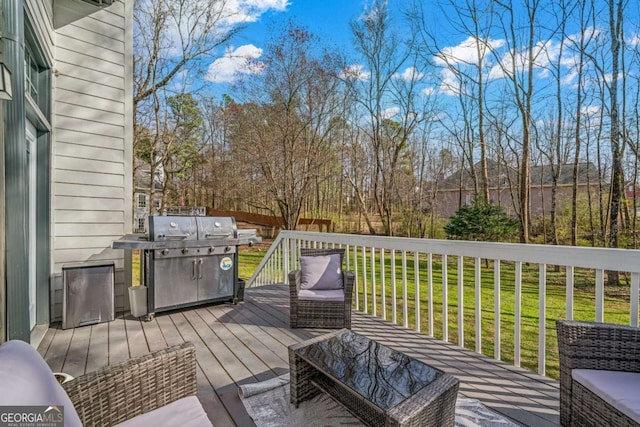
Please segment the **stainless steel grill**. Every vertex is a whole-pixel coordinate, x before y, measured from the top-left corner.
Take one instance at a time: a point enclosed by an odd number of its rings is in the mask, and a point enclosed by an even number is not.
[[[237,303],[238,285],[237,246],[246,244],[250,245],[261,241],[254,229],[238,230],[234,217],[153,216],[149,216],[149,235],[129,235],[114,242],[113,247],[123,249],[140,249],[143,275],[143,282],[148,288],[147,302],[149,319],[157,312],[206,303],[230,301]]]

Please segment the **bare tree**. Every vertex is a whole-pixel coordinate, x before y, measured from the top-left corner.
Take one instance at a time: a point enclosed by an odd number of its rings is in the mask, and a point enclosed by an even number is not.
[[[401,41],[392,29],[387,2],[382,0],[375,0],[369,9],[365,11],[361,19],[351,22],[351,28],[354,36],[356,49],[363,58],[366,72],[370,74],[367,78],[347,73],[345,80],[356,95],[356,99],[365,112],[364,129],[372,145],[375,164],[375,169],[371,179],[376,209],[382,221],[385,234],[393,236],[393,224],[394,206],[397,200],[397,179],[400,164],[407,148],[410,136],[417,125],[424,117],[421,111],[417,111],[416,98],[418,94],[417,83],[423,76],[422,70],[417,67],[413,50],[414,40],[410,34],[407,40]],[[397,85],[398,79],[404,79],[407,84]],[[402,66],[408,66],[402,76],[400,72]]]
[[[159,131],[166,114],[165,91],[181,72],[186,70],[197,71],[197,61],[209,55],[217,48],[231,38],[242,27],[230,25],[233,12],[227,6],[227,0],[136,0],[134,7],[134,139],[133,144],[135,153],[141,155],[149,162],[151,179],[150,196],[153,201],[155,191],[154,178],[162,163],[163,152],[167,149],[160,146],[164,141]]]
[[[289,23],[268,45],[258,67],[263,67],[263,72],[249,77],[241,87],[243,93],[254,101],[236,105],[231,137],[234,145],[246,155],[248,160],[259,168],[261,183],[267,190],[275,204],[264,203],[262,207],[282,216],[284,229],[295,229],[302,209],[315,184],[329,175],[323,166],[330,162],[335,163],[331,137],[333,127],[339,123],[332,118],[341,116],[342,100],[341,83],[338,77],[340,61],[332,54],[315,46],[316,38],[305,29]]]

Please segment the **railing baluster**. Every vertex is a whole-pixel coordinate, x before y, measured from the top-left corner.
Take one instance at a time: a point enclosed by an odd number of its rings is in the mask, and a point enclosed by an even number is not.
[[[346,245],[345,247],[346,263],[346,270],[349,271],[351,270],[350,261],[350,245]]]
[[[442,302],[443,326],[443,341],[448,341],[448,282],[447,259],[447,255],[443,255],[441,260],[442,264],[442,290],[443,298]]]
[[[538,362],[538,373],[541,375],[545,375],[546,358],[545,360],[546,352],[546,264],[540,264],[539,267],[539,339]]]
[[[396,295],[396,270],[395,255],[395,251],[393,248],[391,251],[391,266],[392,270],[391,271],[392,293],[392,321],[395,325],[397,322],[397,309],[396,304],[397,306]]]
[[[385,251],[382,247],[380,250],[380,268],[381,290],[382,317],[385,321],[387,319],[386,306],[386,289],[385,266],[385,262],[384,255]]]
[[[502,360],[500,355],[501,351],[500,338],[501,334],[500,313],[501,298],[500,297],[500,260],[494,260],[494,358],[497,360]]]
[[[515,281],[514,285],[515,289],[514,326],[514,365],[519,367],[521,362],[520,357],[521,359],[521,293],[522,271],[522,263],[518,261],[515,264]]]
[[[630,301],[630,325],[636,327],[638,326],[638,312],[640,288],[640,273],[631,273],[631,278]]]
[[[459,255],[458,260],[458,267],[457,271],[458,277],[458,345],[464,348],[464,296],[463,292],[464,280],[463,274],[464,270],[464,257]]]
[[[357,252],[357,245],[353,245],[353,256],[354,261],[353,263],[354,269],[354,273],[355,281],[354,279],[355,296],[356,310],[359,310],[359,286],[358,273]]]
[[[371,247],[370,252],[371,265],[372,297],[372,315],[377,316],[376,292],[376,280],[375,257],[375,251],[374,247]]]
[[[475,352],[482,354],[482,304],[481,281],[481,258],[476,257],[475,260],[475,281],[474,279],[475,292]]]
[[[427,273],[428,313],[428,332],[429,336],[433,337],[434,331],[434,322],[433,299],[433,270],[432,253],[427,253]]]
[[[362,245],[362,279],[363,297],[364,313],[368,313],[368,300],[367,279],[367,273],[366,262],[367,258],[366,253],[366,247]]]
[[[406,251],[402,251],[402,277],[403,299],[403,324],[405,328],[408,328],[408,299],[407,268],[407,264]]]
[[[416,331],[421,332],[420,304],[420,291],[419,268],[419,253],[414,251],[414,284],[415,306],[415,319]]]
[[[574,304],[574,266],[567,266],[566,269],[565,281],[566,295],[566,320],[573,320]]]
[[[603,322],[604,314],[604,270],[600,269],[596,269],[596,279],[595,290],[596,294],[595,296],[596,300],[595,317],[595,322]]]

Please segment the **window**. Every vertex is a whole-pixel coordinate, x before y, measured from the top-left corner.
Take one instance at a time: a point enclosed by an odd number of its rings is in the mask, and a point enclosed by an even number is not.
[[[138,193],[136,195],[136,200],[137,208],[143,209],[147,209],[148,207],[148,197],[146,194]]]
[[[30,49],[27,49],[25,53],[25,91],[35,100],[37,100],[38,91],[36,87],[38,68]]]

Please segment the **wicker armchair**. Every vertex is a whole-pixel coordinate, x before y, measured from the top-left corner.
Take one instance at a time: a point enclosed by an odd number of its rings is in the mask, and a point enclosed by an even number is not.
[[[557,321],[560,375],[560,421],[563,426],[640,426],[637,422],[604,400],[590,388],[574,380],[573,369],[582,369],[608,371],[640,372],[640,328],[609,324],[571,321]],[[640,392],[640,384],[637,391]]]
[[[300,328],[304,327],[313,328],[351,328],[351,319],[352,293],[354,281],[354,275],[352,272],[343,270],[344,301],[321,301],[298,299],[298,293],[300,290],[300,269],[289,272],[290,304],[290,326],[293,328]],[[344,249],[312,249],[306,248],[300,250],[300,256],[317,256],[335,254],[340,254],[341,265],[344,254]]]
[[[185,397],[196,395],[196,361],[195,348],[192,343],[186,343],[165,349],[111,366],[105,367],[97,371],[80,376],[62,385],[72,402],[84,426],[110,426],[162,407]]]

